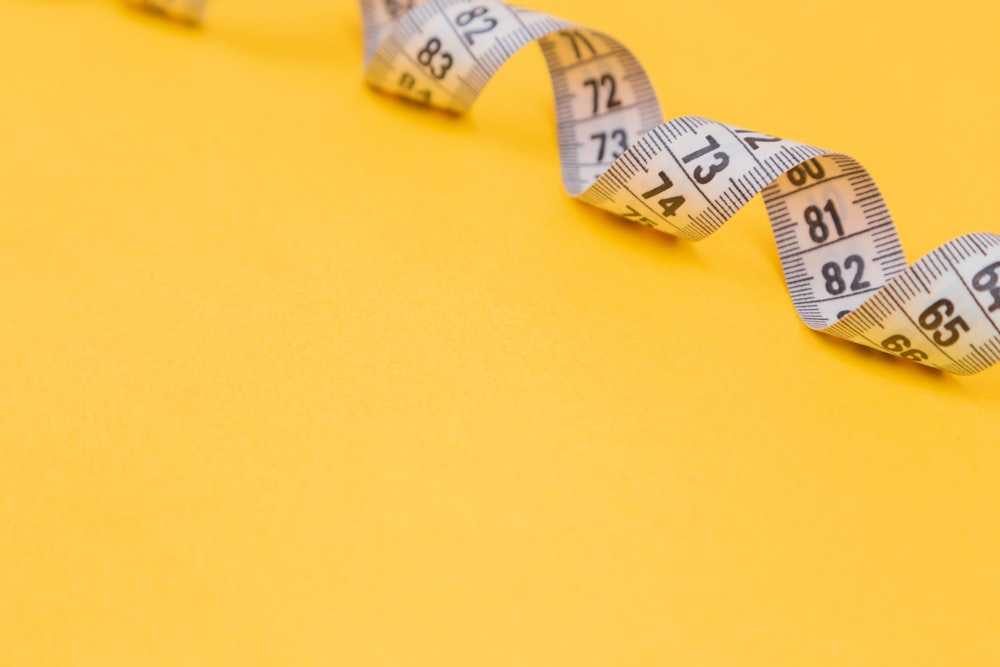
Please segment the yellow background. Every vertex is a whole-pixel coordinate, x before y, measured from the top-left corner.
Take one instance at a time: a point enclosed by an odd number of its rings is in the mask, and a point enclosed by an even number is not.
[[[678,242],[578,204],[561,192],[551,94],[539,50],[524,51],[500,72],[469,116],[458,119],[374,93],[361,80],[359,11],[351,0],[218,0],[201,30],[183,29],[104,0],[6,1],[0,27],[0,665],[984,665],[1000,663],[1000,368],[969,378],[946,376],[808,331],[791,308],[762,206],[756,201],[715,237],[697,245]],[[603,29],[631,46],[650,72],[668,117],[694,113],[853,154],[871,169],[890,203],[911,261],[962,232],[1000,230],[993,197],[1000,171],[998,11],[994,3],[955,2],[931,9],[905,2],[625,2],[533,0],[532,7]]]

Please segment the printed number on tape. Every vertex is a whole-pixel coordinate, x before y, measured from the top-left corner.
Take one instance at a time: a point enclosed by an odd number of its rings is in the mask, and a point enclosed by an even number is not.
[[[699,117],[684,117],[664,122],[658,99],[642,66],[624,46],[606,34],[547,15],[494,0],[362,0],[366,77],[371,85],[429,105],[461,113],[467,111],[492,76],[519,48],[538,41],[548,66],[554,88],[563,183],[572,196],[633,221],[685,239],[700,240],[716,231],[756,194],[762,194],[777,245],[787,287],[801,320],[813,329],[919,363],[962,375],[980,372],[1000,360],[1000,234],[976,233],[956,238],[908,267],[893,221],[873,178],[850,156]],[[145,0],[152,4],[182,6],[189,16],[199,17],[205,0]]]

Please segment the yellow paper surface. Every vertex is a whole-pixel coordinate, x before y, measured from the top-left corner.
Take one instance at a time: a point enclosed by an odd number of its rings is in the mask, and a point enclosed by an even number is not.
[[[0,15],[0,665],[984,665],[1000,663],[1000,447],[1000,368],[967,379],[947,376],[809,331],[794,315],[762,205],[756,200],[716,236],[698,245],[676,241],[574,202],[561,191],[551,95],[541,55],[532,47],[506,65],[468,116],[456,119],[371,91],[361,80],[360,14],[351,0],[217,1],[201,29],[182,28],[107,1],[11,0]],[[539,0],[530,6],[607,31],[631,47],[650,72],[668,117],[694,113],[852,154],[873,171],[894,214],[911,261],[962,232],[1000,230],[992,198],[1000,172],[998,11],[994,2],[961,2],[933,8],[898,2],[614,3],[591,0]]]

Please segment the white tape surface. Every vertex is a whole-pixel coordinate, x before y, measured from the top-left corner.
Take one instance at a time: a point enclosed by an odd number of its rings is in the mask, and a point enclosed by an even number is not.
[[[568,192],[583,201],[661,231],[696,241],[716,231],[757,193],[763,194],[788,288],[799,317],[813,329],[956,374],[980,372],[1000,360],[1000,234],[976,233],[957,238],[908,267],[891,217],[874,181],[852,157],[698,117],[684,117],[664,122],[657,97],[641,65],[628,50],[608,35],[556,18],[493,0],[360,0],[364,21],[366,79],[371,85],[423,103],[464,113],[500,66],[522,47],[537,40],[548,64],[555,95],[563,182]],[[197,16],[204,0],[187,0]]]

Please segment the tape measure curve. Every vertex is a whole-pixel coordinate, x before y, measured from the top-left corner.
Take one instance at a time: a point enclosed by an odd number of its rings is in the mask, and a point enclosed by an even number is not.
[[[982,371],[1000,361],[1000,235],[983,232],[957,237],[908,267],[892,218],[872,177],[850,156],[699,117],[684,117],[665,121],[649,78],[630,51],[609,35],[557,18],[495,0],[360,0],[364,25],[365,77],[372,86],[426,104],[460,113],[467,111],[492,76],[517,51],[535,41],[540,45],[553,82],[563,183],[570,196],[625,218],[689,240],[701,240],[716,231],[756,194],[762,195],[776,241],[786,284],[799,318],[812,329],[955,374],[965,375]],[[148,3],[190,7],[191,19],[199,18],[205,0],[144,0]]]

